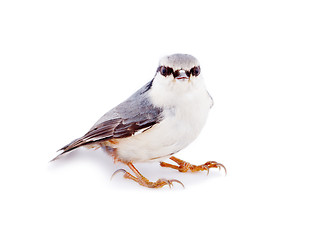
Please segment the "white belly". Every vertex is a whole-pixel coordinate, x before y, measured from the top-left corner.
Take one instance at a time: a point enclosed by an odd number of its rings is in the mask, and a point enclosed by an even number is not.
[[[132,162],[154,160],[167,157],[181,150],[190,144],[198,135],[202,129],[206,121],[209,110],[212,105],[212,100],[206,91],[192,98],[188,98],[187,102],[182,102],[173,108],[164,111],[165,117],[162,121],[146,131],[124,139],[120,139],[116,145],[118,157],[124,161],[134,161]]]

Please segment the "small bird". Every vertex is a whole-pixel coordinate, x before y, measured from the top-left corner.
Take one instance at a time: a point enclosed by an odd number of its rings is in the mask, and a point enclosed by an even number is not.
[[[154,188],[159,188],[167,185],[172,186],[174,181],[184,186],[178,179],[159,179],[152,183],[138,171],[133,164],[139,162],[159,160],[162,167],[169,167],[182,172],[193,172],[206,170],[208,172],[210,168],[225,168],[222,164],[212,161],[207,162],[201,165],[194,165],[172,156],[189,145],[198,136],[206,122],[209,110],[213,106],[213,101],[205,86],[198,60],[193,56],[186,54],[173,54],[162,58],[153,79],[126,100],[102,116],[85,135],[73,141],[58,151],[62,151],[54,160],[64,154],[82,146],[93,148],[102,148],[112,156],[115,161],[119,161],[127,165],[133,174],[123,169],[116,170],[112,176],[119,172],[124,172],[124,178],[130,179],[145,187]],[[161,161],[169,157],[176,165],[171,164]]]

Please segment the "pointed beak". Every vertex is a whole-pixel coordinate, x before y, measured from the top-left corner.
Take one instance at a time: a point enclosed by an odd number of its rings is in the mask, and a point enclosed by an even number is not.
[[[188,75],[187,75],[185,70],[180,70],[178,71],[177,72],[175,78],[175,79],[185,81],[185,80],[189,80],[189,79]]]

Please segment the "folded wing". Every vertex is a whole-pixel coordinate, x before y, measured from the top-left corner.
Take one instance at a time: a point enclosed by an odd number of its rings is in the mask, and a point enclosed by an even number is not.
[[[154,106],[151,102],[148,95],[152,83],[150,82],[125,101],[102,116],[92,128],[83,136],[77,139],[60,149],[62,152],[61,154],[65,153],[82,146],[112,139],[129,137],[141,131],[147,130],[149,128],[158,123],[162,120],[162,109]]]

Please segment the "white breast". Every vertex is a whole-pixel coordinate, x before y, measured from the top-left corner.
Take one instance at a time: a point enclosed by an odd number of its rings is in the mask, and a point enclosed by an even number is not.
[[[192,142],[198,136],[206,121],[209,110],[213,103],[211,98],[202,84],[197,86],[191,84],[190,88],[182,92],[175,93],[173,89],[162,94],[159,86],[154,86],[150,93],[153,103],[157,106],[163,107],[164,111],[164,119],[158,124],[144,132],[124,139],[119,140],[117,147],[117,153],[120,159],[126,161],[144,161],[158,159],[170,156],[184,148]]]

